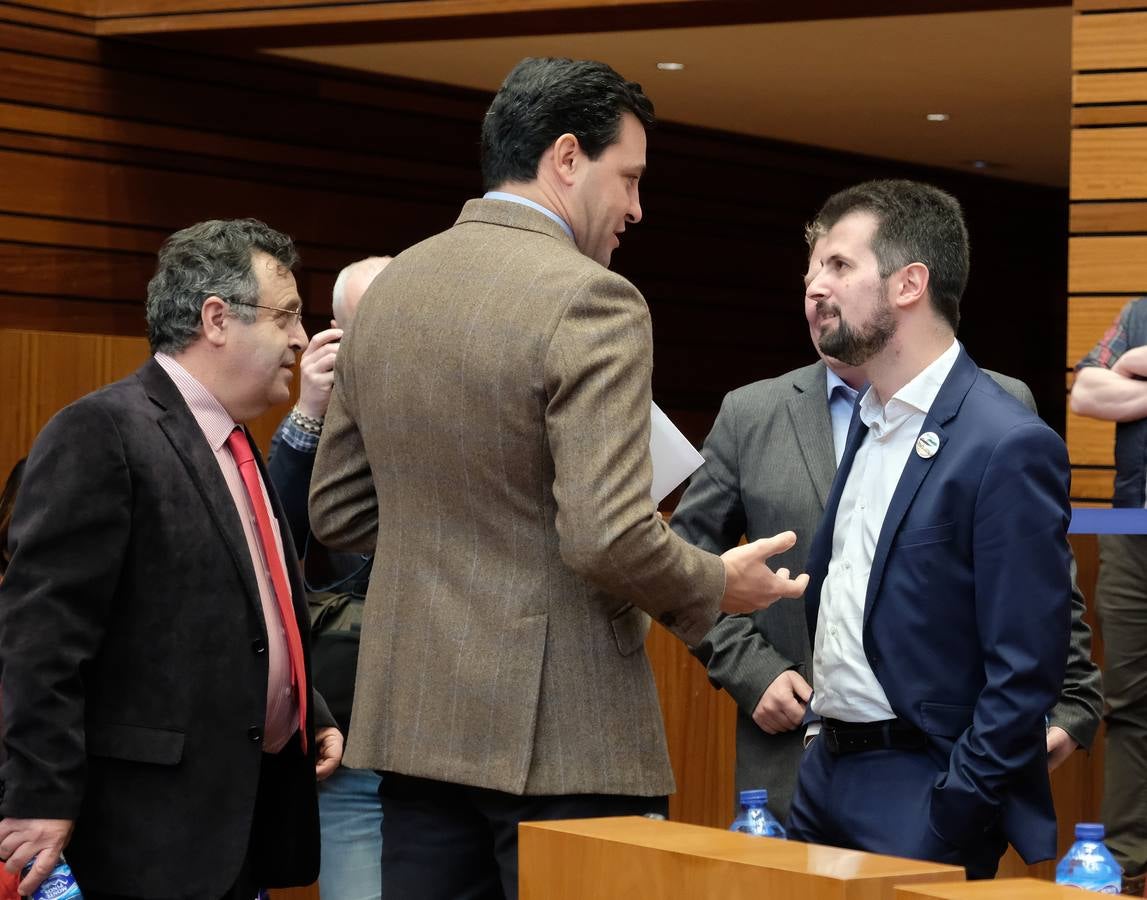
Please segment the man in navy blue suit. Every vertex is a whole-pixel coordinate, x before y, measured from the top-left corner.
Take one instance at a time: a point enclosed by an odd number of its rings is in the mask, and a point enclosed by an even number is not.
[[[858,402],[846,447],[808,561],[807,613],[814,658],[813,710],[821,726],[802,762],[790,819],[791,838],[962,865],[971,877],[991,877],[1009,841],[1029,863],[1054,856],[1057,836],[1046,763],[1045,716],[1054,705],[1064,674],[1070,623],[1068,458],[1061,438],[980,370],[955,338],[968,267],[968,235],[958,201],[934,187],[907,181],[876,181],[842,191],[828,199],[808,233],[824,237],[806,275],[806,300],[815,306],[820,351],[862,371],[871,386]]]

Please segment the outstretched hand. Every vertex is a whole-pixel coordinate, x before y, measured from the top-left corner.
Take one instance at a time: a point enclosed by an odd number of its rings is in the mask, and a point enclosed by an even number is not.
[[[780,598],[795,598],[803,595],[808,583],[808,574],[803,574],[791,579],[787,567],[774,572],[765,564],[768,559],[793,547],[797,539],[794,532],[787,531],[769,538],[763,538],[727,551],[721,557],[726,569],[726,586],[720,609],[727,613],[747,613],[766,608]]]

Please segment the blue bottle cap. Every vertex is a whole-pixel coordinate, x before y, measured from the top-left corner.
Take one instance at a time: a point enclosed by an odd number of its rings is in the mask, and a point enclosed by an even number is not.
[[[1075,827],[1075,836],[1076,840],[1102,841],[1105,835],[1105,829],[1103,823],[1077,823]]]
[[[768,804],[768,794],[766,789],[756,789],[752,790],[744,790],[740,792],[739,798],[741,806],[762,805]]]

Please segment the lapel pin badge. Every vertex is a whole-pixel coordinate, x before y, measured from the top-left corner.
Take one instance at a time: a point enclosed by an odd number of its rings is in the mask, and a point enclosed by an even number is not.
[[[934,456],[938,451],[940,444],[938,436],[933,432],[925,432],[918,437],[915,448],[917,455],[924,459],[928,459]]]

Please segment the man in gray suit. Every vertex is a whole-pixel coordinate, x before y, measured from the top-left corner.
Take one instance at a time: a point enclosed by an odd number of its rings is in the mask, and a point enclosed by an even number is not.
[[[454,227],[400,254],[372,284],[337,357],[335,383],[312,478],[311,523],[319,540],[338,549],[376,552],[362,629],[347,765],[382,770],[384,895],[398,898],[516,897],[518,821],[665,811],[673,782],[656,691],[644,649],[649,613],[692,646],[713,626],[719,610],[746,611],[801,594],[808,579],[770,571],[763,560],[792,545],[791,533],[712,556],[675,536],[655,513],[649,452],[652,352],[650,314],[638,290],[607,268],[621,233],[641,219],[638,184],[645,167],[645,129],[653,110],[640,88],[599,62],[525,60],[510,74],[486,114],[482,137],[485,198],[468,202]]]
[[[749,384],[728,394],[702,450],[707,463],[696,473],[670,521],[674,531],[695,545],[714,552],[735,546],[743,535],[752,538],[791,528],[799,542],[776,560],[794,571],[803,571],[811,538],[819,522],[842,451],[857,392],[865,382],[859,372],[829,358],[770,379]],[[804,601],[786,601],[751,615],[726,617],[704,639],[697,650],[714,684],[725,689],[737,704],[736,789],[767,788],[771,810],[783,821],[787,816],[803,749],[803,720],[813,677]],[[1090,747],[1103,712],[1099,669],[1090,659],[1090,630],[1083,620],[1084,600],[1076,586],[1073,596],[1072,641],[1062,695],[1049,717],[1048,768],[1059,766],[1077,747]],[[989,373],[1002,387],[1034,411],[1034,399],[1024,382],[995,373]],[[815,305],[806,300],[806,315],[816,348]],[[818,259],[815,234],[810,236],[811,259]]]

